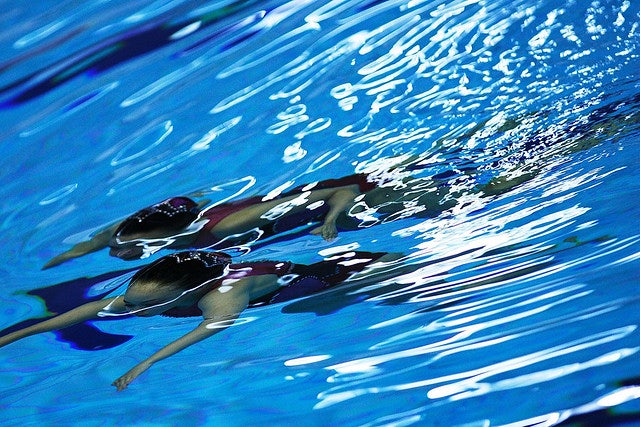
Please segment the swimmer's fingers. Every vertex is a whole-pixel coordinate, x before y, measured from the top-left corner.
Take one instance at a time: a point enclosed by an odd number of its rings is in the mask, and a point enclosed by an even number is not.
[[[108,246],[111,237],[115,231],[118,224],[114,224],[92,237],[90,240],[81,242],[75,245],[69,250],[54,257],[43,266],[43,270],[56,266],[72,259],[81,257],[89,253],[97,251]]]
[[[112,385],[116,387],[118,392],[121,391],[125,390],[130,383],[137,377],[137,375],[133,375],[129,372],[122,376],[112,383]]]
[[[73,259],[78,258],[85,255],[91,251],[84,250],[86,249],[77,244],[75,247],[71,249],[56,256],[47,262],[42,268],[43,270],[54,267],[61,264]]]
[[[66,252],[56,256],[47,262],[42,268],[43,270],[54,267],[74,258],[76,258],[70,252]]]
[[[316,235],[320,235],[323,239],[327,241],[331,241],[338,237],[338,232],[335,224],[324,224],[316,228],[311,231],[311,234]]]
[[[60,256],[56,256],[47,262],[42,268],[42,270],[45,270],[56,266],[59,265],[65,261],[66,260],[60,259]]]
[[[310,234],[315,235],[317,236],[322,234],[322,230],[323,226],[322,226],[314,228],[310,232]]]
[[[118,392],[119,391],[123,391],[133,379],[128,378],[126,374],[112,383],[112,385],[116,387]]]
[[[327,241],[331,241],[337,238],[338,234],[337,228],[336,228],[335,224],[328,224],[323,227],[323,231],[322,235],[323,239]]]
[[[117,388],[117,391],[122,391],[126,389],[129,384],[143,372],[149,367],[141,364],[136,366],[116,380],[111,384]]]

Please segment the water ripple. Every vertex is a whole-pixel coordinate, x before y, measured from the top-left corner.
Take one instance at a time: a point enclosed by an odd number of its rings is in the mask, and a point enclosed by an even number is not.
[[[631,304],[637,304],[638,297],[631,296],[591,306],[577,311],[569,308],[573,305],[586,306],[575,301],[591,296],[593,291],[580,284],[570,285],[562,279],[537,285],[526,285],[543,277],[576,265],[589,263],[598,258],[633,247],[639,242],[640,235],[628,239],[607,241],[592,253],[572,260],[563,265],[548,262],[552,257],[541,258],[502,270],[494,265],[486,275],[475,273],[469,278],[444,283],[439,275],[436,283],[426,283],[424,288],[404,285],[396,294],[388,293],[370,300],[389,300],[405,293],[411,295],[420,292],[420,297],[411,300],[415,304],[429,302],[432,308],[418,310],[401,318],[388,320],[370,327],[376,330],[392,327],[400,323],[422,323],[429,317],[442,314],[425,325],[403,332],[371,346],[369,350],[379,354],[328,366],[328,370],[336,372],[327,379],[333,387],[319,394],[316,410],[368,394],[381,394],[426,387],[428,398],[459,400],[493,392],[531,386],[586,370],[608,365],[633,356],[638,351],[637,347],[622,347],[581,362],[559,363],[549,369],[543,366],[549,361],[622,340],[637,330],[636,324],[621,327],[571,340],[539,351],[518,356],[476,369],[423,380],[414,380],[417,373],[426,366],[435,366],[457,355],[473,360],[467,353],[489,348],[499,347],[509,342],[561,327],[566,329],[571,324],[593,320]],[[396,382],[407,375],[414,378],[405,382]],[[546,245],[539,245],[544,253],[551,249]],[[539,365],[540,369],[522,373]],[[394,385],[380,386],[390,380]],[[493,294],[492,289],[497,290],[499,285],[499,293]],[[370,381],[378,385],[365,386]],[[404,368],[395,367],[399,361]]]
[[[273,257],[304,262],[355,248],[403,253],[380,279],[351,278],[345,287],[280,306],[269,306],[226,335],[228,342],[212,359],[205,344],[195,368],[216,376],[192,376],[182,369],[186,354],[141,378],[154,400],[127,398],[150,414],[207,405],[206,396],[222,396],[215,409],[234,408],[231,415],[260,413],[262,424],[286,424],[292,410],[343,425],[411,425],[435,420],[495,425],[521,419],[531,424],[550,424],[637,399],[638,297],[635,292],[640,236],[634,227],[636,159],[640,100],[637,71],[640,41],[638,6],[627,0],[581,2],[453,0],[334,0],[216,1],[153,0],[116,4],[100,1],[72,6],[69,1],[49,10],[34,2],[34,17],[14,23],[26,6],[17,4],[1,14],[8,20],[2,43],[0,109],[3,116],[3,226],[7,264],[4,280],[12,290],[61,275],[83,276],[106,265],[101,251],[46,276],[30,270],[61,243],[76,244],[122,216],[117,201],[134,202],[194,189],[195,197],[212,199],[207,209],[251,195],[274,197],[300,184],[363,172],[383,184],[404,189],[409,178],[442,184],[458,202],[435,218],[417,217],[414,199],[393,215],[378,220],[379,206],[365,207],[362,230],[341,233],[335,242],[289,235],[237,257]],[[18,396],[41,399],[32,406],[45,410],[65,397],[50,392],[58,376],[79,377],[79,391],[96,371],[78,356],[69,367],[51,345],[56,363],[45,362],[43,386],[23,375],[10,384]],[[147,327],[138,342],[151,348],[174,327],[188,329],[190,321]],[[140,412],[112,412],[116,405],[96,390],[93,403],[129,425]],[[481,194],[497,176],[515,185],[499,195]],[[72,419],[69,405],[47,416]],[[110,290],[121,282],[109,280],[91,291]],[[43,309],[31,300],[27,314],[37,316]],[[531,407],[502,411],[503,402]],[[31,371],[43,354],[31,351]],[[231,385],[243,398],[220,392]],[[173,375],[174,391],[161,387]],[[196,381],[201,394],[183,385]],[[2,382],[13,381],[6,368]],[[318,319],[307,312],[332,315]]]
[[[149,126],[139,130],[121,142],[118,146],[122,147],[110,162],[111,166],[116,166],[134,160],[143,156],[151,150],[161,144],[173,131],[173,125],[170,121],[166,121],[158,126]],[[153,136],[151,135],[155,135],[155,140],[146,146],[146,140]],[[144,141],[145,145],[142,149],[137,149],[136,145]],[[127,152],[137,150],[132,155]]]
[[[66,196],[70,194],[77,189],[78,185],[76,182],[75,184],[71,184],[67,185],[51,194],[39,202],[40,205],[47,205],[55,202],[66,197]]]
[[[497,335],[467,340],[468,334],[458,334],[455,338],[416,348],[382,356],[375,356],[326,367],[337,373],[328,379],[328,383],[346,383],[331,388],[319,395],[319,401],[315,408],[319,409],[339,403],[367,394],[381,394],[416,388],[428,388],[427,394],[430,399],[448,398],[455,399],[467,398],[490,392],[493,387],[502,387],[509,383],[507,388],[511,388],[540,383],[557,377],[593,367],[611,364],[622,358],[631,356],[637,352],[638,348],[623,348],[597,357],[588,362],[557,367],[551,370],[541,370],[521,376],[517,375],[501,382],[486,384],[486,379],[533,366],[549,360],[566,356],[570,354],[623,339],[631,334],[638,328],[635,324],[600,333],[590,335],[546,349],[467,371],[406,383],[399,383],[382,387],[361,387],[366,381],[373,380],[380,383],[391,374],[386,374],[376,366],[398,360],[431,354],[435,356],[404,369],[414,371],[453,354],[501,344],[555,326],[555,324],[539,325],[528,330],[506,331]],[[582,320],[585,313],[590,317],[597,307],[564,319],[566,323]],[[607,311],[612,308],[612,304],[608,304]],[[401,372],[395,371],[394,376]]]
[[[112,82],[79,97],[67,104],[63,106],[57,111],[50,113],[51,117],[49,118],[42,118],[38,124],[20,133],[20,137],[25,138],[32,136],[46,129],[67,119],[96,102],[119,86],[119,82]]]
[[[621,359],[634,355],[640,348],[623,348],[583,362],[557,366],[552,369],[537,371],[533,373],[513,377],[507,380],[496,381],[492,383],[486,381],[488,378],[543,362],[552,359],[624,338],[635,330],[636,326],[629,327],[590,336],[539,352],[503,362],[474,371],[461,373],[452,378],[441,378],[436,381],[429,381],[430,384],[448,381],[462,377],[467,377],[460,381],[430,389],[427,394],[430,399],[448,398],[455,400],[464,399],[489,393],[494,391],[524,387],[548,381],[577,372],[601,366],[609,365]],[[405,385],[411,387],[417,384]]]
[[[165,155],[167,158],[163,160],[155,157],[135,164],[120,161],[113,165],[120,167],[114,171],[112,180],[115,184],[110,190],[108,194],[112,195],[132,185],[149,179],[175,167],[186,161],[190,158],[210,149],[211,143],[221,134],[236,126],[241,121],[241,117],[235,117],[207,131],[203,136],[193,143],[185,150],[177,154],[172,150],[169,155]],[[164,132],[157,140],[143,150],[146,152],[156,147],[170,135],[171,131],[171,124],[167,122],[163,126]],[[177,143],[180,147],[188,144],[190,137]],[[139,157],[139,153],[127,157],[130,159]],[[136,138],[130,142],[137,142]]]

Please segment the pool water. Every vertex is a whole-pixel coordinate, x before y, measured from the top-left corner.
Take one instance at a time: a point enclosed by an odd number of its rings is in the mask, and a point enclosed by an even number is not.
[[[632,1],[433,0],[229,1],[144,0],[103,2],[1,2],[0,107],[2,246],[0,329],[47,314],[46,300],[32,295],[45,287],[147,264],[167,252],[129,263],[99,251],[43,271],[45,262],[106,226],[167,197],[200,191],[213,200],[279,192],[309,182],[378,170],[392,159],[419,156],[421,164],[409,172],[418,178],[445,177],[448,186],[467,190],[508,173],[511,179],[532,172],[519,186],[491,198],[468,190],[455,207],[434,218],[419,218],[407,213],[374,226],[343,232],[331,243],[304,233],[232,253],[240,260],[274,259],[311,264],[337,248],[400,252],[406,257],[386,277],[362,287],[356,283],[305,299],[248,310],[232,328],[155,365],[119,394],[110,384],[132,366],[197,325],[197,319],[143,318],[93,323],[100,332],[133,338],[101,350],[83,350],[53,332],[30,337],[0,349],[0,425],[286,425],[333,426],[640,425],[640,243],[640,67],[640,6]],[[58,298],[73,305],[72,292],[57,286]]]

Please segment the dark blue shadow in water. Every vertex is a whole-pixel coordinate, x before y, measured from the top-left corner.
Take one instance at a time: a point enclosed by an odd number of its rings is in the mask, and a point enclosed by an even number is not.
[[[85,303],[101,299],[114,289],[109,289],[95,294],[89,295],[88,291],[103,282],[112,281],[138,268],[132,268],[125,270],[107,273],[94,277],[85,277],[49,286],[44,288],[29,291],[25,294],[41,299],[50,315],[44,317],[28,319],[0,331],[1,336],[32,325],[60,313],[68,311]],[[58,339],[69,343],[73,348],[92,351],[115,347],[131,339],[131,335],[117,335],[104,332],[95,327],[91,322],[84,322],[54,332]],[[103,320],[111,320],[110,317]]]

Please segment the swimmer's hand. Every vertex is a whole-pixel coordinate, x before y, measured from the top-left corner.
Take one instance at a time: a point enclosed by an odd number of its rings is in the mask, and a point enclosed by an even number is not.
[[[93,236],[90,240],[81,242],[73,246],[70,250],[58,255],[47,262],[42,268],[43,270],[54,267],[72,259],[80,257],[89,253],[94,252],[107,247],[110,241],[111,237],[115,232],[119,224],[114,224]]]
[[[241,284],[251,283],[256,278],[246,278],[234,283],[233,289],[222,294],[217,291],[209,292],[198,302],[198,306],[207,317],[195,329],[162,348],[148,358],[141,362],[112,383],[119,391],[124,391],[131,382],[157,362],[173,355],[194,344],[222,331],[232,324],[241,312],[247,307],[249,300],[249,294],[246,287]]]
[[[312,230],[311,229],[311,234],[316,235],[322,236],[323,239],[327,241],[331,241],[338,237],[338,231],[335,223],[331,222],[330,223],[326,223]]]
[[[71,250],[58,255],[47,262],[41,269],[44,270],[54,267],[63,263],[69,260],[80,257],[86,254],[86,252]]]
[[[353,205],[355,198],[360,194],[357,185],[349,185],[351,186],[341,187],[334,192],[328,199],[329,211],[326,215],[322,225],[312,230],[311,234],[323,236],[321,237],[327,241],[331,241],[338,237],[338,232],[336,223],[338,216]]]
[[[117,391],[121,391],[125,390],[130,383],[141,374],[145,371],[151,367],[151,363],[144,361],[133,368],[112,383],[112,385],[116,387]]]

